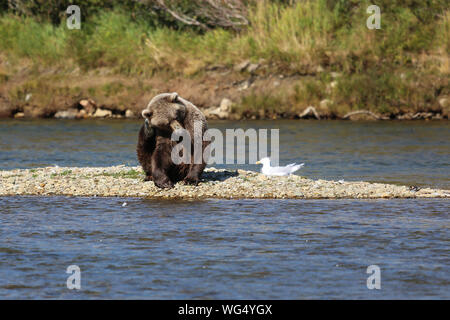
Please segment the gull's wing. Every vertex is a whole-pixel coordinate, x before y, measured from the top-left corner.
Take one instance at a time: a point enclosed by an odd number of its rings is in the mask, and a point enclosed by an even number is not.
[[[286,165],[286,167],[291,167],[296,165],[296,163],[293,163]]]
[[[291,170],[290,173],[293,173],[297,171],[304,166],[304,163],[290,167],[288,168]]]
[[[298,170],[305,165],[304,164],[304,163],[298,165],[294,163],[293,163],[286,166],[280,167],[281,166],[265,168],[263,167],[261,171],[263,174],[270,175],[283,176],[288,175]]]
[[[269,168],[266,172],[266,174],[272,175],[276,175],[281,176],[288,175],[292,172],[293,168],[293,167],[289,166],[291,167],[285,166],[286,167],[281,167],[277,166],[279,167],[273,167]]]

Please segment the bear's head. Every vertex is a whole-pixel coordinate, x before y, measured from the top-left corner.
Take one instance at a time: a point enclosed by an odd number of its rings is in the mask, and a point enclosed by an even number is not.
[[[175,130],[176,128],[180,127],[183,122],[186,115],[186,106],[175,91],[172,93],[166,93],[160,94],[154,97],[149,103],[146,109],[142,110],[142,116],[149,121],[151,126],[157,128],[164,130],[168,130],[171,128]]]

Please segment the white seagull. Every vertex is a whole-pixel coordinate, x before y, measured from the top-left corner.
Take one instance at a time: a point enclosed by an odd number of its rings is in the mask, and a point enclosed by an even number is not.
[[[293,163],[283,167],[278,166],[276,167],[271,167],[270,164],[270,158],[266,157],[261,159],[261,160],[256,162],[256,164],[262,164],[263,166],[260,172],[264,174],[264,175],[275,176],[284,176],[289,175],[295,172],[304,166],[304,163],[299,164]]]

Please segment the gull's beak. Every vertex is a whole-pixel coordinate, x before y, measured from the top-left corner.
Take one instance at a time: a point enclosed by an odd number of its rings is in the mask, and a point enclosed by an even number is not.
[[[258,161],[254,164],[262,164],[260,163],[262,162]]]

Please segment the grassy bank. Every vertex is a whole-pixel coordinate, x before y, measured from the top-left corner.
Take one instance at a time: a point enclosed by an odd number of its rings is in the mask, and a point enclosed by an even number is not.
[[[9,116],[20,111],[31,117],[52,116],[56,111],[74,106],[82,99],[90,97],[100,105],[122,115],[127,109],[138,112],[153,94],[163,91],[175,91],[202,107],[218,106],[222,98],[232,99],[234,116],[265,118],[298,116],[309,106],[314,106],[323,117],[340,117],[351,111],[364,109],[390,117],[400,114],[423,112],[441,113],[446,118],[449,112],[450,36],[450,10],[444,1],[430,1],[425,4],[418,1],[373,1],[381,7],[381,30],[369,30],[366,26],[368,1],[331,1],[319,0],[295,2],[287,5],[266,1],[259,1],[249,7],[248,14],[249,26],[238,32],[219,28],[202,32],[192,29],[179,30],[162,26],[158,27],[123,10],[104,10],[83,21],[81,30],[68,30],[64,20],[59,26],[34,18],[4,13],[0,18],[0,115]]]

